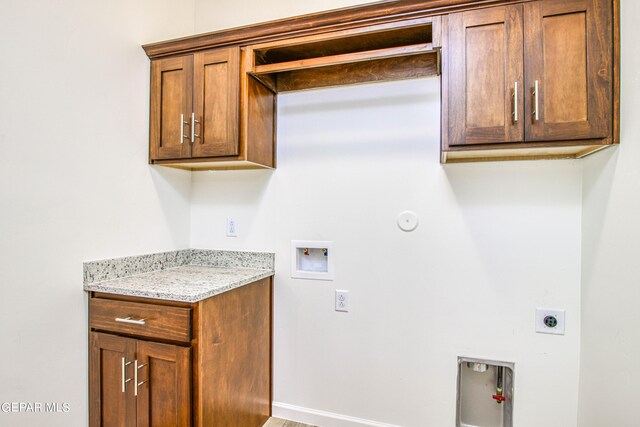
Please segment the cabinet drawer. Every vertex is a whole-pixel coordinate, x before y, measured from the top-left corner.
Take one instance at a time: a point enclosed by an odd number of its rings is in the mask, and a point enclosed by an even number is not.
[[[187,308],[165,306],[161,305],[96,298],[91,298],[89,308],[89,320],[90,328],[108,331],[126,333],[145,337],[188,342],[191,338],[191,309]]]

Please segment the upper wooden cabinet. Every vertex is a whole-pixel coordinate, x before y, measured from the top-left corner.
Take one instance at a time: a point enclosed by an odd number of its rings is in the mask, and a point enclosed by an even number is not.
[[[275,167],[275,102],[278,93],[324,87],[442,75],[442,99],[441,159],[443,163],[493,160],[578,158],[619,143],[619,0],[390,0],[198,35],[143,46],[152,61],[151,163],[195,169],[224,168]]]
[[[251,76],[240,71],[240,47],[233,47],[202,51],[191,55],[163,58],[152,61],[151,78],[150,162],[188,169],[237,168],[275,167],[274,149],[275,94]]]
[[[443,39],[443,109],[442,158],[444,162],[524,158],[579,158],[617,142],[617,136],[613,133],[614,111],[614,60],[612,18],[612,4],[610,0],[542,0],[525,3],[456,13],[444,18],[446,30]]]

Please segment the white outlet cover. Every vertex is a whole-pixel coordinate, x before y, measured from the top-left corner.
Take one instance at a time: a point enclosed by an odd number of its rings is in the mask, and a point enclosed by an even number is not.
[[[226,236],[229,237],[237,237],[238,235],[238,223],[236,219],[232,217],[227,217]]]
[[[335,311],[348,312],[349,310],[349,290],[335,290]]]
[[[565,310],[542,308],[536,308],[535,331],[538,333],[542,333],[561,335],[565,335]],[[547,316],[551,316],[555,317],[557,321],[557,325],[554,327],[550,327],[545,324],[545,319]]]

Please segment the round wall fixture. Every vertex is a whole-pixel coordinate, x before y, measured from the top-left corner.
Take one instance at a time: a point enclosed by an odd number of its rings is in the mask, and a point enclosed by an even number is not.
[[[412,211],[403,211],[398,215],[397,220],[397,225],[402,231],[409,232],[413,231],[417,228],[418,224],[418,218],[416,214]]]

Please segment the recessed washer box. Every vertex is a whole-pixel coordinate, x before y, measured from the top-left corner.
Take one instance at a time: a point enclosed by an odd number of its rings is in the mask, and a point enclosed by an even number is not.
[[[291,242],[291,278],[297,278],[323,280],[334,280],[333,246],[333,242],[329,241],[309,241],[295,240]]]
[[[457,405],[456,422],[456,427],[513,427],[514,371],[515,367],[514,363],[463,357],[458,357]]]

